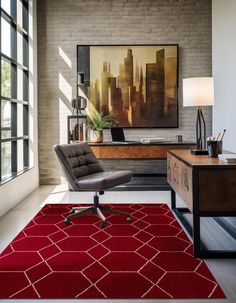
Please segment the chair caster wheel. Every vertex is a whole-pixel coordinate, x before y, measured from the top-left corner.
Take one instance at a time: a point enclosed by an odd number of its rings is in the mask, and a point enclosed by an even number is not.
[[[127,221],[129,222],[132,221],[132,217],[128,216],[130,217],[127,217]]]
[[[66,225],[70,225],[71,221],[70,220],[66,218],[64,221],[64,222]]]
[[[72,208],[69,213],[70,214],[74,214],[75,212],[74,208],[73,210]]]
[[[101,223],[101,227],[104,228],[107,226],[107,225],[106,221],[104,221]]]

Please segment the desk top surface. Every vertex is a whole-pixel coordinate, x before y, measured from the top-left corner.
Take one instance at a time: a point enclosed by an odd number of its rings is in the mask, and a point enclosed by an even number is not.
[[[178,158],[178,159],[182,161],[189,166],[196,167],[219,167],[231,167],[236,168],[236,164],[232,163],[228,163],[221,160],[217,157],[210,157],[207,155],[193,155],[190,150],[174,150],[174,149],[167,152]]]
[[[168,145],[175,146],[179,146],[184,145],[182,146],[189,145],[196,145],[196,143],[194,142],[185,141],[181,142],[172,141],[170,140],[171,141],[153,142],[147,142],[143,143],[139,141],[135,141],[119,142],[111,142],[93,143],[89,142],[89,145],[92,146],[125,146],[129,145],[134,146],[163,146]]]

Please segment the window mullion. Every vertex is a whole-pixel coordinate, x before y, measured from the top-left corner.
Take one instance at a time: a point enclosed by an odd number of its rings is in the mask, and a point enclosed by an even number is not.
[[[0,183],[2,179],[2,158],[1,154],[2,148],[2,141],[1,143],[2,135],[2,102],[1,98],[2,94],[2,88],[1,90],[2,84],[2,78],[1,80],[2,76],[1,77],[2,73],[2,61],[0,56]],[[0,50],[2,49],[1,42],[1,17],[0,20]],[[1,0],[0,0],[0,4],[1,4]]]
[[[17,137],[17,104],[15,103],[11,103],[11,133],[12,137]],[[12,24],[11,29],[11,58],[13,58],[17,63],[17,31],[16,27]],[[11,65],[11,97],[17,99],[17,66],[12,64]],[[11,153],[12,173],[13,173],[17,172],[17,141],[13,141],[12,143],[11,141]],[[16,0],[11,0],[11,14],[14,20],[17,21],[17,7]]]

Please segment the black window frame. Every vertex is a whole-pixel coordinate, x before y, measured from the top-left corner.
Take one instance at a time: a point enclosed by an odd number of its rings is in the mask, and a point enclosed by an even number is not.
[[[28,0],[9,0],[11,7],[10,15],[2,8],[2,4],[0,0],[0,11],[1,15],[0,22],[0,78],[1,82],[0,89],[0,185],[1,185],[11,180],[17,176],[29,170],[30,161],[29,156],[29,32],[29,5]],[[2,137],[2,132],[4,128],[2,125],[2,119],[1,115],[2,111],[2,101],[8,101],[11,107],[11,137]],[[3,178],[2,169],[2,144],[9,141],[11,145],[11,175]],[[6,54],[2,53],[1,36],[2,30],[1,32],[2,26],[1,22],[2,18],[10,25],[10,29],[11,35],[10,39],[11,43],[10,48],[11,55],[9,58]],[[2,96],[2,60],[10,64],[10,71],[11,75],[10,79],[11,83],[11,97]],[[18,123],[17,118],[17,104],[21,104],[23,108],[23,119],[22,123],[23,135],[18,136],[17,131],[18,133],[17,127]],[[23,143],[23,153],[22,157],[23,163],[23,170],[18,170],[18,164],[17,143],[21,139]],[[22,99],[17,99],[17,70],[22,70]],[[19,63],[17,56],[18,52],[17,33],[19,33],[22,37],[22,47],[23,63]],[[22,25],[17,23],[17,1],[22,2]]]

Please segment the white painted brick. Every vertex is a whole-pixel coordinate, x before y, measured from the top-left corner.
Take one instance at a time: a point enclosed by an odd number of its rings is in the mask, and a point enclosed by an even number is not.
[[[134,44],[167,43],[178,43],[180,48],[179,65],[179,129],[132,129],[126,131],[127,139],[137,139],[147,136],[162,136],[171,137],[181,133],[186,139],[195,138],[195,128],[196,108],[182,108],[182,78],[196,76],[211,76],[211,0],[123,0],[46,0],[38,0],[38,57],[39,119],[39,156],[40,178],[42,184],[56,184],[60,182],[60,169],[52,148],[54,144],[67,141],[66,134],[66,117],[69,111],[70,94],[64,95],[59,86],[59,73],[63,76],[71,87],[73,97],[75,97],[76,87],[76,44]],[[207,108],[204,112],[207,128],[207,133],[211,134],[211,109]],[[59,46],[65,52],[71,61],[71,68],[67,66],[59,55]],[[105,138],[109,140],[110,134],[105,131]],[[60,98],[65,103],[62,107],[59,102]]]

